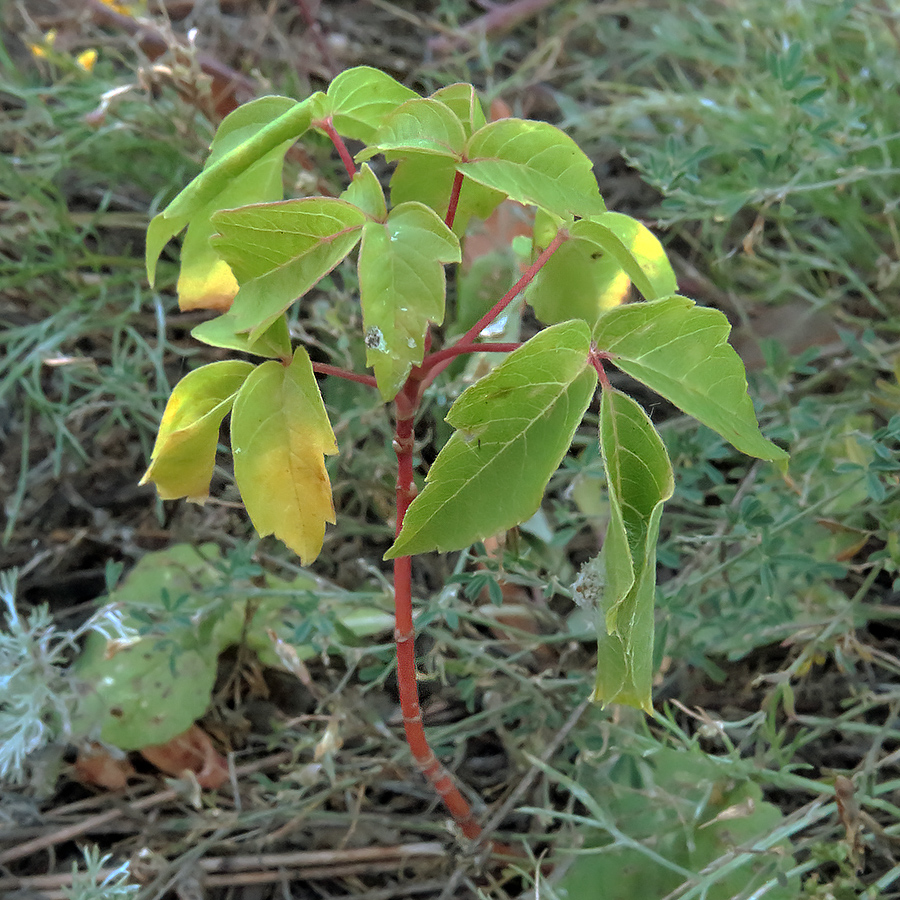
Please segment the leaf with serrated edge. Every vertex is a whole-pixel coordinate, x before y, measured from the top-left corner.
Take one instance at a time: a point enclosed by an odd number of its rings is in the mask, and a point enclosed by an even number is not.
[[[359,260],[359,281],[367,350],[367,364],[373,368],[384,401],[392,400],[402,386],[412,366],[421,363],[424,355],[424,338],[430,321],[439,324],[443,322],[446,285],[443,265],[460,261],[460,248],[458,240],[436,213],[423,204],[411,202],[394,207],[385,223],[369,222],[364,228]]]
[[[247,140],[206,168],[173,199],[163,212],[154,217],[147,229],[145,254],[147,274],[150,284],[154,284],[156,265],[163,248],[170,239],[184,228],[196,214],[215,199],[237,177],[258,161],[287,141],[294,141],[309,128],[313,111],[322,95],[317,93],[290,108]]]
[[[334,129],[342,136],[368,143],[372,141],[385,116],[402,103],[419,95],[407,88],[385,73],[371,67],[359,66],[340,73],[329,85],[324,106],[325,114],[332,116]]]
[[[424,488],[408,509],[401,532],[385,559],[436,550],[454,551],[527,520],[538,509],[547,483],[564,456],[594,392],[597,377],[588,360],[590,342],[588,326],[576,320],[547,328],[515,351],[494,370],[462,394],[448,413],[447,420],[456,430],[433,463]]]
[[[717,432],[743,453],[763,459],[781,462],[787,459],[786,453],[761,435],[747,387],[746,375],[741,359],[727,341],[731,325],[720,311],[695,306],[693,301],[677,295],[665,299],[619,307],[602,314],[594,330],[594,338],[599,349],[610,353],[616,366],[663,396],[683,411]]]
[[[326,522],[335,522],[330,484],[322,456],[337,453],[337,446],[308,356],[302,348],[298,348],[289,367],[270,360],[257,367],[239,391],[232,413],[231,432],[235,478],[249,516],[260,536],[273,534],[299,555],[304,565],[311,563],[321,550]]]
[[[548,123],[506,118],[486,125],[472,136],[465,150],[467,162],[457,165],[460,171],[482,184],[505,193],[511,198],[525,204],[533,204],[561,216],[583,216],[598,215],[605,211],[590,160],[571,138]]]
[[[456,115],[463,124],[467,138],[486,124],[486,118],[483,107],[473,86],[466,83],[456,83],[439,89],[431,95],[431,99],[440,101],[448,106]]]
[[[202,502],[207,498],[214,467],[220,424],[231,408],[238,390],[254,369],[252,363],[240,361],[221,361],[204,366],[189,373],[177,384],[167,403],[151,457],[151,464],[139,483],[154,482],[161,499],[168,500],[184,497],[194,502]]]
[[[603,392],[600,411],[600,445],[607,477],[610,506],[610,520],[603,550],[606,573],[606,588],[603,595],[603,619],[599,642],[598,671],[594,699],[604,702],[620,702],[650,711],[655,590],[656,547],[663,504],[673,493],[674,485],[672,469],[663,443],[647,415],[635,401],[618,391],[606,388]]]
[[[586,239],[614,258],[646,300],[654,300],[673,295],[677,290],[677,280],[664,250],[658,239],[641,223],[629,216],[620,213],[608,212],[596,217],[575,223],[570,230],[570,236]]]
[[[365,213],[350,203],[335,198],[314,197],[220,211],[212,217],[219,234],[213,237],[213,245],[231,267],[241,286],[232,306],[237,331],[249,331],[251,340],[256,340],[290,305],[337,265],[355,246],[361,235],[361,228],[367,218]]]
[[[378,132],[373,145],[357,155],[357,159],[367,158],[381,151],[394,158],[408,151],[455,159],[460,159],[466,140],[466,135],[463,124],[454,112],[446,105],[437,100],[429,98],[416,98],[403,103],[387,116]]]
[[[199,308],[227,310],[239,286],[230,269],[209,244],[209,240],[215,230],[210,220],[211,215],[220,209],[239,207],[250,203],[280,200],[283,196],[282,172],[284,156],[292,142],[292,138],[271,151],[229,182],[216,198],[194,214],[188,226],[181,248],[181,262],[177,287],[179,308],[184,311]],[[295,106],[295,101],[285,97],[263,97],[239,107],[222,121],[213,140],[205,168],[209,168],[225,155],[247,141],[278,116]]]

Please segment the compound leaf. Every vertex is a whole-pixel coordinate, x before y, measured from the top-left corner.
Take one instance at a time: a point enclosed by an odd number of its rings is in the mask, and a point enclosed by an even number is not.
[[[396,542],[385,556],[390,558],[433,550],[454,551],[527,520],[538,509],[546,485],[565,454],[593,394],[597,377],[588,360],[590,337],[586,323],[575,321],[555,325],[537,334],[456,400],[446,419],[456,430],[439,454],[429,471],[424,489],[411,504]]]
[[[373,368],[383,400],[390,401],[403,385],[412,366],[421,363],[424,355],[424,338],[430,321],[443,322],[446,286],[443,264],[460,261],[460,243],[436,213],[423,204],[411,202],[394,207],[384,223],[370,222],[364,227],[359,262],[360,293],[366,334],[367,364]]]
[[[615,389],[604,389],[600,409],[600,445],[607,477],[610,507],[610,520],[603,550],[607,584],[602,596],[603,624],[598,646],[598,669],[594,697],[604,703],[619,702],[651,710],[651,695],[656,567],[656,547],[663,504],[673,494],[674,484],[672,469],[663,443],[647,415],[635,401]]]
[[[289,367],[271,360],[257,367],[243,385],[235,401],[231,421],[231,434],[235,477],[243,502],[258,533],[262,536],[273,534],[299,555],[304,565],[311,563],[321,550],[326,522],[335,522],[330,484],[322,456],[337,453],[336,443],[308,356],[302,348],[298,348]]]
[[[751,456],[781,462],[787,459],[786,453],[761,435],[749,394],[743,362],[727,341],[731,325],[720,311],[695,306],[693,301],[677,295],[655,301],[618,307],[603,314],[593,330],[598,349],[610,353],[616,366],[665,397],[683,411],[719,433],[739,450]]]
[[[202,502],[208,497],[210,480],[213,472],[220,424],[231,409],[238,391],[254,368],[251,363],[240,361],[221,361],[204,366],[187,374],[176,386],[166,406],[151,457],[151,463],[140,483],[154,482],[161,499],[167,500],[183,497],[195,502]]]
[[[210,204],[237,178],[253,165],[286,142],[293,142],[310,127],[313,111],[322,95],[317,93],[298,103],[292,103],[291,107],[206,168],[172,200],[163,212],[154,217],[147,230],[145,255],[148,279],[152,286],[155,279],[156,264],[165,244],[188,224],[194,216]]]
[[[251,206],[217,212],[211,220],[220,233],[212,238],[214,247],[231,267],[241,286],[232,306],[236,332],[248,331],[253,342],[293,303],[339,263],[359,241],[366,214],[355,206],[337,198],[314,197]]]
[[[465,152],[467,161],[458,165],[459,170],[479,183],[503,192],[511,198],[525,204],[532,204],[564,217],[598,215],[605,211],[590,160],[570,137],[548,123],[506,118],[488,124],[472,135]]]
[[[368,143],[373,140],[385,117],[400,104],[419,96],[382,71],[366,66],[360,66],[343,71],[331,82],[324,100],[317,111],[317,115],[331,116],[334,128],[342,136]]]
[[[214,199],[193,215],[182,243],[180,269],[177,287],[179,307],[183,310],[202,308],[227,310],[238,290],[238,285],[229,267],[216,253],[209,242],[215,230],[210,220],[211,215],[220,209],[237,207],[252,203],[277,200],[283,197],[282,174],[284,156],[294,139],[289,139],[260,158],[242,173],[234,177]],[[238,108],[223,120],[213,140],[205,169],[213,166],[217,161],[252,137],[277,117],[295,106],[295,102],[285,97],[270,96],[257,99]]]

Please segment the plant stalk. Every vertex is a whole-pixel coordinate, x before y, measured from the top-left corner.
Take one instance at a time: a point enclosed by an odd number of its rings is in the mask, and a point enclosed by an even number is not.
[[[394,559],[395,633],[398,692],[408,746],[420,770],[441,798],[466,838],[475,839],[482,833],[470,805],[462,795],[449,774],[436,757],[425,734],[418,693],[412,604],[411,557],[405,556]],[[414,478],[414,418],[420,394],[421,370],[414,370],[395,402],[396,416],[394,447],[398,463],[396,490],[396,506],[397,510],[396,533],[400,532],[406,512],[416,493]]]

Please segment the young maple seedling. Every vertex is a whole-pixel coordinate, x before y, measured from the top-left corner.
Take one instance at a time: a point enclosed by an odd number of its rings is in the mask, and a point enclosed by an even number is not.
[[[266,362],[220,361],[195,370],[177,384],[166,408],[145,481],[153,481],[163,499],[208,497],[221,421],[229,412],[235,479],[252,522],[261,536],[275,534],[308,565],[321,550],[326,524],[336,520],[323,456],[338,452],[315,374],[342,377],[370,386],[393,405],[396,458],[396,540],[384,558],[393,559],[398,690],[406,735],[413,757],[469,839],[481,833],[473,811],[433,753],[424,732],[417,691],[411,575],[412,554],[460,550],[532,517],[600,383],[600,446],[608,484],[610,519],[601,557],[587,568],[578,588],[600,611],[598,670],[593,699],[651,709],[656,544],[663,502],[673,494],[673,473],[662,441],[640,405],[610,385],[603,364],[611,362],[717,432],[746,454],[783,463],[788,455],[760,434],[741,361],[729,343],[726,317],[676,294],[676,280],[659,241],[637,220],[605,210],[589,159],[567,135],[549,124],[510,118],[488,123],[472,85],[453,84],[424,99],[378,70],[360,66],[340,74],[327,89],[300,102],[273,95],[236,109],[219,127],[205,169],[150,224],[146,242],[150,283],[162,248],[186,226],[178,288],[181,309],[214,308],[223,313],[192,330],[203,343],[247,353]],[[460,242],[471,219],[485,219],[506,197],[536,209],[531,264],[518,281],[460,337],[434,350],[432,325],[445,323],[446,267],[461,262]],[[285,311],[358,246],[359,288],[369,375],[312,363],[304,347],[292,347]],[[425,389],[463,353],[507,351],[506,359],[460,395],[446,417],[454,432],[437,456],[417,497],[415,484],[414,423]],[[351,180],[341,196],[283,200],[282,167],[287,148],[311,128],[330,136]],[[522,292],[545,328],[522,344],[480,342],[479,336]],[[378,154],[395,164],[389,183],[390,206],[367,160]],[[630,282],[644,301],[611,305]],[[364,149],[351,157],[344,139],[362,142]]]

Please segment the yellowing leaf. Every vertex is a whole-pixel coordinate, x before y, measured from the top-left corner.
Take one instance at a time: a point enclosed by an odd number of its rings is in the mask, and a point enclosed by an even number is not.
[[[253,369],[252,363],[238,361],[222,361],[205,366],[188,374],[178,383],[167,404],[151,457],[151,464],[139,483],[153,482],[163,500],[185,497],[193,502],[202,502],[207,498],[214,465],[220,424],[230,409],[238,390]]]
[[[337,446],[308,356],[302,348],[298,348],[289,367],[273,360],[260,365],[245,382],[235,401],[231,423],[235,478],[248,513],[260,537],[273,534],[299,555],[303,564],[310,564],[321,550],[326,522],[335,522],[330,484],[322,455],[337,453]]]
[[[239,174],[231,178],[221,192],[193,216],[188,226],[181,250],[181,265],[177,287],[179,306],[181,310],[202,309],[227,310],[238,290],[238,283],[227,264],[210,245],[210,238],[216,230],[209,219],[216,211],[264,201],[280,200],[283,195],[281,174],[284,156],[292,141],[288,140],[265,155]],[[271,121],[296,105],[290,98],[271,96],[253,101],[238,108],[223,120],[214,138],[205,169],[209,169],[230,152],[259,133]]]
[[[263,203],[215,213],[211,220],[220,233],[211,240],[214,248],[229,264],[241,286],[231,310],[237,331],[249,331],[251,341],[257,340],[289,306],[336,266],[360,241],[362,225],[367,221],[366,213],[350,203],[336,198],[314,197],[281,202]]]

